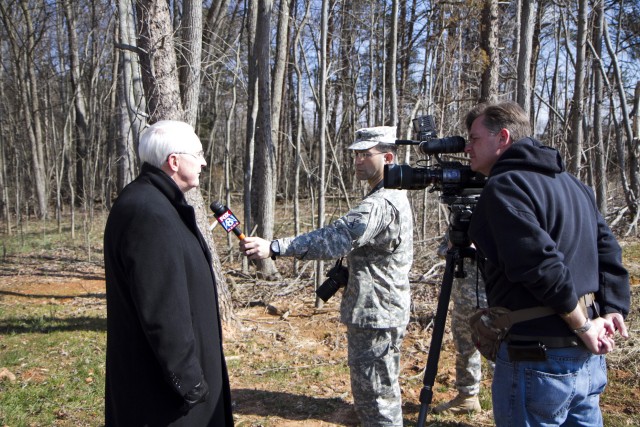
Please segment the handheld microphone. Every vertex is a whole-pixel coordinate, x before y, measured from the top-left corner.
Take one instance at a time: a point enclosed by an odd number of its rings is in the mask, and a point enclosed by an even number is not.
[[[240,222],[231,211],[231,210],[219,202],[215,201],[211,203],[210,207],[214,214],[217,220],[228,233],[232,231],[238,238],[238,239],[242,240],[246,237],[239,226]]]

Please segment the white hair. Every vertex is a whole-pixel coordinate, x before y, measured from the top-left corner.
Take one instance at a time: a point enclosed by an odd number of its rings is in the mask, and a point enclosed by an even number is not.
[[[192,126],[185,122],[173,120],[162,120],[155,123],[143,131],[140,138],[138,150],[141,162],[146,162],[154,166],[159,167],[165,162],[170,154],[180,152],[196,152],[201,150],[201,143]]]

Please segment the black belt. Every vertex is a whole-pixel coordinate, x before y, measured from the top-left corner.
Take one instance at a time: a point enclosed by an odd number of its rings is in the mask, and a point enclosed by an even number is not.
[[[543,344],[548,348],[555,348],[574,347],[582,345],[582,341],[576,336],[557,337],[549,336],[536,336],[520,335],[508,334],[506,338],[507,342],[519,341],[520,342],[539,342]]]
[[[574,347],[583,345],[582,341],[576,336],[566,336],[562,337],[550,336],[534,336],[522,335],[508,334],[504,341],[510,342],[514,341],[525,342],[539,342],[543,344],[548,348],[557,348]],[[587,318],[591,318],[598,317],[598,309],[594,293],[588,293],[579,298],[579,304]],[[594,312],[589,314],[589,308]]]

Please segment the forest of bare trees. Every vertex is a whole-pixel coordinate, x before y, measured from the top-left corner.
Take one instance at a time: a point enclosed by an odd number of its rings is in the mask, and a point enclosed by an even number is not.
[[[439,136],[464,135],[463,117],[479,101],[514,99],[530,113],[537,138],[563,152],[569,169],[594,188],[603,214],[636,234],[640,186],[640,4],[634,0],[511,0],[410,0],[365,1],[291,0],[206,1],[188,0],[0,0],[0,202],[3,231],[10,234],[29,216],[59,220],[63,215],[91,217],[96,210],[107,210],[120,189],[135,177],[140,166],[135,154],[138,134],[145,125],[160,119],[181,119],[194,125],[203,142],[209,167],[200,192],[190,198],[206,212],[204,200],[230,200],[231,195],[243,194],[245,228],[269,239],[273,235],[276,200],[288,200],[295,207],[297,225],[303,215],[298,198],[313,199],[314,210],[304,220],[315,225],[324,224],[326,196],[341,197],[348,203],[361,194],[344,149],[351,142],[356,128],[379,125],[397,125],[399,138],[412,139],[411,119],[428,114],[435,116]],[[416,215],[420,219],[427,196],[415,195]],[[401,157],[411,165],[422,156],[406,149]],[[260,268],[274,272],[270,260]]]

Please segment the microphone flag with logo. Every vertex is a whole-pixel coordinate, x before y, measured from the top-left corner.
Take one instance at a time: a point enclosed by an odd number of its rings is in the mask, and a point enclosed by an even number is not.
[[[239,226],[240,222],[237,218],[232,212],[229,208],[217,201],[211,203],[210,207],[214,214],[218,222],[220,223],[227,233],[232,232],[241,240],[242,240],[246,237]]]

